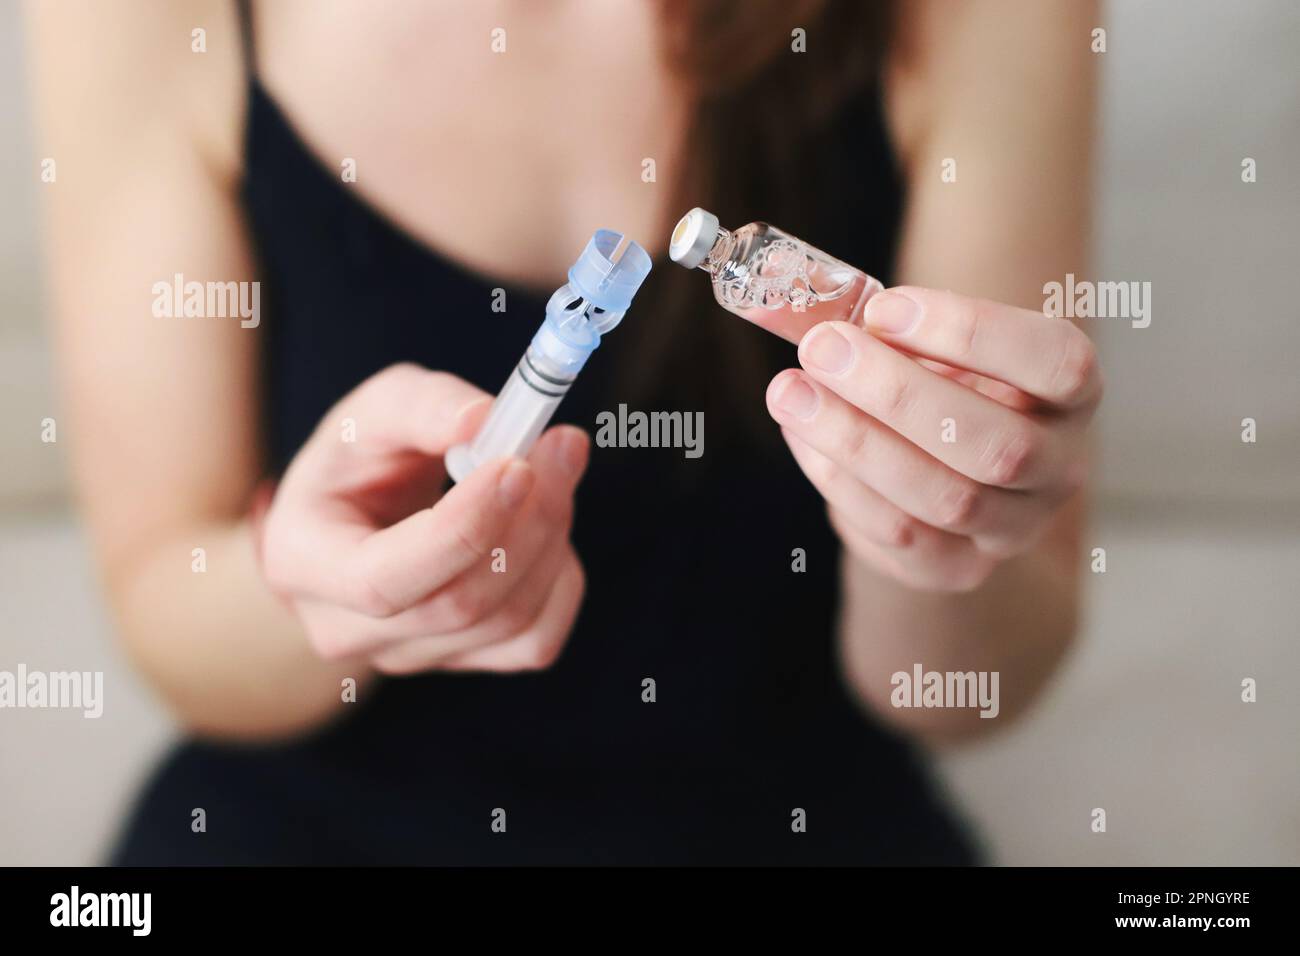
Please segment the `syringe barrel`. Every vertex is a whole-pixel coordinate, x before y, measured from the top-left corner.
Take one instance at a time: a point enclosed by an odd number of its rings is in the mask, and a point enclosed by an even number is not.
[[[448,471],[453,480],[460,481],[481,464],[498,458],[526,456],[549,423],[556,409],[576,378],[577,370],[561,370],[531,345],[494,401],[487,418],[472,442],[453,450],[447,459]]]

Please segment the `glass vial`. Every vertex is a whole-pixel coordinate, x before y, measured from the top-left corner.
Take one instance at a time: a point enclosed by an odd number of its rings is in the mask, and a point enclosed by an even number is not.
[[[725,308],[745,318],[754,309],[822,312],[824,320],[838,320],[861,324],[862,311],[869,297],[882,289],[881,282],[768,223],[754,222],[733,231],[721,227],[716,216],[697,207],[681,218],[673,232],[669,249],[669,258],[686,268],[701,268],[710,275],[716,300]]]

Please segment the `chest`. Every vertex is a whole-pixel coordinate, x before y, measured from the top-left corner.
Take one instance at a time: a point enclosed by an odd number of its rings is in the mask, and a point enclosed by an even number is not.
[[[658,31],[652,4],[539,5],[514,2],[448,3],[393,0],[378,7],[341,6],[332,17],[321,17],[309,0],[281,0],[256,9],[259,74],[319,161],[401,228],[454,261],[523,285],[552,286],[593,231],[604,226],[627,232],[657,252],[676,212],[666,207],[687,109],[687,96],[662,66],[653,39]]]

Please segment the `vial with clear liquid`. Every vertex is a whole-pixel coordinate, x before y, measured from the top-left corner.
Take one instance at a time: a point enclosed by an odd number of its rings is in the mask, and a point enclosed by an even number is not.
[[[755,311],[789,309],[813,313],[809,318],[846,321],[861,324],[862,311],[869,298],[884,287],[879,281],[768,223],[754,222],[733,231],[721,227],[716,216],[698,207],[684,215],[673,231],[669,249],[669,258],[686,268],[701,268],[710,275],[716,300],[725,308],[743,317],[754,318]]]

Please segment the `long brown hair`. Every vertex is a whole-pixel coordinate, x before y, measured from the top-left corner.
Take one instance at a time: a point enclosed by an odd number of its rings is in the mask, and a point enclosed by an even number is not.
[[[696,96],[672,207],[683,212],[698,204],[716,213],[724,225],[738,226],[761,217],[797,233],[808,225],[819,184],[814,170],[806,168],[808,140],[838,118],[845,103],[876,81],[887,38],[890,6],[882,0],[660,0],[664,57],[669,68],[685,80]],[[685,401],[707,413],[735,400],[754,411],[771,363],[763,359],[776,346],[790,348],[740,321],[708,320],[718,309],[705,276],[669,264],[655,269],[638,303],[638,312],[651,320],[637,323],[630,364],[623,379],[637,398]],[[803,29],[812,53],[795,53],[792,46],[795,28]],[[764,416],[751,414],[739,417],[753,425]]]

